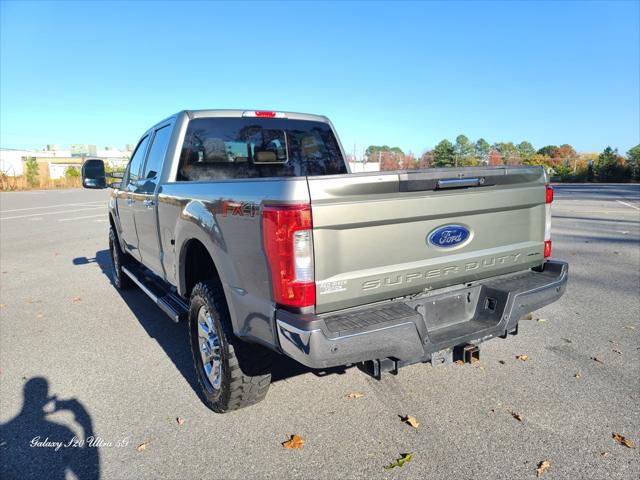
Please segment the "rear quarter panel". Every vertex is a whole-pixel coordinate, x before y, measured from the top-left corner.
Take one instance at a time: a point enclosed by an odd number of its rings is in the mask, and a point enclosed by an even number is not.
[[[264,204],[283,203],[304,203],[309,201],[306,178],[224,180],[213,182],[175,182],[163,184],[158,196],[158,213],[164,265],[168,281],[177,287],[180,294],[186,295],[184,260],[187,243],[194,238],[204,245],[212,258],[222,283],[230,310],[234,331],[238,336],[271,346],[277,345],[273,316],[275,308],[272,298],[269,270],[262,246],[261,208]]]

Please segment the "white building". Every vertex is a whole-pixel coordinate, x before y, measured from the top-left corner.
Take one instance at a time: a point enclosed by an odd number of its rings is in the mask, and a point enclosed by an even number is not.
[[[0,148],[0,172],[9,176],[20,176],[24,174],[24,163],[28,158],[33,157],[40,163],[47,163],[48,173],[51,179],[63,178],[65,169],[71,166],[79,167],[85,158],[101,158],[113,168],[122,168],[126,167],[132,152],[113,148],[107,148],[103,150],[96,150],[94,145],[88,145],[74,144],[70,150],[58,150],[56,145],[48,145],[48,150],[25,150]],[[78,154],[82,150],[88,150],[89,154]]]
[[[29,152],[25,150],[21,150],[1,148],[0,151],[0,173],[13,177],[14,176],[19,176],[23,174],[23,158],[29,155]]]
[[[367,163],[349,161],[349,166],[351,173],[355,173],[370,172],[380,171],[380,162],[365,162]]]

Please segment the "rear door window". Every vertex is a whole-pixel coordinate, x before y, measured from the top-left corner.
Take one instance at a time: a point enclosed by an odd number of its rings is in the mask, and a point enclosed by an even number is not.
[[[236,178],[276,177],[339,174],[347,172],[337,141],[329,125],[321,122],[281,119],[243,118],[202,118],[192,120],[189,124],[182,149],[177,179],[183,181],[200,181]]]
[[[158,180],[160,176],[164,159],[167,149],[171,134],[171,126],[168,125],[156,130],[143,172],[140,176],[138,193],[154,193]]]

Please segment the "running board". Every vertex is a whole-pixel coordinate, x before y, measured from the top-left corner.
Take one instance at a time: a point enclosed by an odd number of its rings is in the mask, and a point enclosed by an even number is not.
[[[188,306],[180,296],[173,292],[166,289],[158,279],[154,278],[154,275],[142,267],[133,266],[122,267],[122,271],[150,298],[155,302],[158,307],[172,319],[176,323],[187,318],[188,312]]]

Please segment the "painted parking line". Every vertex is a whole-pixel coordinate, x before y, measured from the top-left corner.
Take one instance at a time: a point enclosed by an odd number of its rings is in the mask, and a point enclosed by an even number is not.
[[[54,215],[65,214],[74,212],[91,210],[100,209],[104,209],[104,206],[98,204],[97,206],[72,210],[66,210],[55,212],[51,212],[39,213],[7,217],[0,218],[0,221],[4,220],[19,219],[23,218],[36,217],[48,215]]]
[[[630,207],[637,210],[640,210],[640,207],[634,205],[620,200],[615,200],[619,203]]]
[[[1,213],[6,213],[22,211],[34,210],[51,208],[73,206],[95,206],[92,204],[102,204],[106,206],[107,202],[103,200],[95,201],[76,203],[61,204],[41,206],[35,207],[30,207],[14,209],[4,210],[0,210]]]
[[[102,213],[98,215],[92,215],[77,217],[73,217],[61,219],[58,219],[59,222],[64,221],[68,221],[84,219],[92,218],[103,217],[107,214],[106,213]]]

